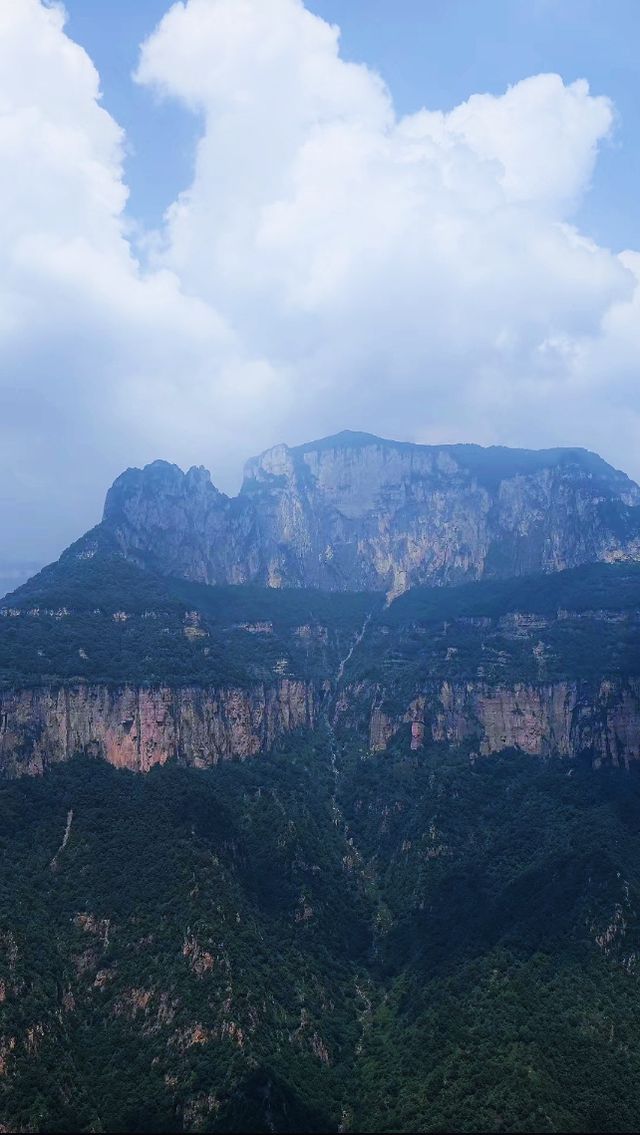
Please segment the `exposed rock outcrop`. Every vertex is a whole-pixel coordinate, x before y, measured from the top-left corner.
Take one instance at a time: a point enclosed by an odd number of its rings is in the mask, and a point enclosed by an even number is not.
[[[365,686],[347,693],[341,704],[341,718],[348,723],[349,707],[361,700],[370,699],[369,746],[373,752],[385,751],[400,729],[410,727],[411,749],[421,749],[425,739],[457,745],[471,742],[482,756],[513,748],[538,757],[558,756],[564,758],[589,757],[596,766],[605,763],[625,767],[640,758],[640,679],[630,678],[619,682],[603,681],[596,685],[565,681],[548,684],[517,683],[512,686],[488,686],[478,682],[445,682],[427,687],[413,699],[401,716],[384,711],[381,690],[367,690]]]
[[[274,587],[300,586],[339,590],[383,590],[396,594],[417,583],[449,584],[465,580],[559,570],[586,562],[640,558],[640,488],[591,452],[579,449],[531,451],[469,445],[424,446],[382,440],[371,435],[347,433],[295,448],[280,445],[247,463],[240,496],[231,499],[218,492],[205,469],[193,468],[186,473],[164,462],[125,472],[116,480],[107,497],[102,528],[129,559],[167,574],[211,584],[255,582]],[[87,552],[96,532],[77,553]]]
[[[81,753],[101,757],[114,766],[144,772],[175,757],[183,763],[202,768],[223,759],[249,757],[269,748],[279,736],[294,729],[314,726],[316,714],[316,697],[312,684],[285,678],[273,686],[258,685],[247,689],[211,689],[195,687],[153,688],[80,684],[68,687],[40,687],[0,693],[0,767],[6,775],[39,774],[50,765]]]

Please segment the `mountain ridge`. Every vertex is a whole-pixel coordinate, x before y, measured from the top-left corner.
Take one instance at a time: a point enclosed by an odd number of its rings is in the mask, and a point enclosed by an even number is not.
[[[174,757],[197,763],[259,753],[288,731],[318,727],[330,698],[334,723],[367,736],[369,751],[383,751],[409,728],[412,748],[435,742],[472,743],[488,753],[511,747],[539,755],[589,753],[593,762],[635,762],[640,723],[639,661],[634,645],[640,613],[640,556],[634,528],[639,487],[587,450],[513,451],[500,448],[497,470],[494,451],[462,446],[465,455],[505,477],[494,497],[451,454],[461,447],[420,447],[348,432],[294,449],[278,446],[248,463],[250,491],[231,499],[218,492],[202,465],[183,470],[162,460],[121,474],[107,494],[104,520],[0,606],[0,763],[7,769],[41,769],[49,758],[66,761],[76,750],[96,752],[114,763],[145,769]],[[317,553],[330,531],[340,574],[337,581],[318,573]],[[412,558],[413,574],[402,567],[402,555]]]
[[[241,490],[234,498],[218,491],[203,465],[183,470],[160,459],[141,469],[128,469],[115,480],[106,497],[101,530],[109,534],[126,558],[165,574],[215,585],[255,583],[272,587],[317,587],[327,590],[382,590],[394,595],[416,585],[447,585],[475,579],[560,570],[593,561],[640,559],[640,488],[625,474],[584,448],[526,450],[468,445],[426,445],[382,439],[366,433],[347,431],[298,446],[278,445],[247,461]]]

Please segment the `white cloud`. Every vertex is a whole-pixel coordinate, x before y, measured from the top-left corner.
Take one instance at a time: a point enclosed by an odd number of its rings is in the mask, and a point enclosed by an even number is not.
[[[290,415],[289,435],[301,437],[318,428],[334,429],[343,422],[428,439],[464,437],[518,443],[581,442],[609,450],[593,400],[606,399],[608,373],[592,396],[591,416],[577,415],[575,429],[566,412],[573,396],[576,358],[584,354],[611,305],[630,301],[635,282],[624,261],[582,237],[570,224],[572,210],[589,184],[599,144],[611,129],[613,110],[607,98],[591,96],[585,80],[566,86],[556,74],[524,79],[500,97],[478,93],[448,114],[426,110],[398,119],[389,93],[375,73],[340,60],[338,33],[294,0],[193,0],[174,5],[143,48],[137,79],[200,110],[205,122],[193,183],[170,211],[158,263],[171,266],[190,289],[224,311],[245,341],[275,361],[284,360],[298,376],[300,396]],[[545,402],[555,395],[561,413],[549,416]]]
[[[338,31],[306,10],[300,0],[195,0],[174,4],[142,48],[137,80],[199,112],[204,122],[193,183],[174,204],[160,233],[148,234],[149,264],[140,264],[128,240],[121,131],[100,103],[99,78],[87,54],[65,35],[63,9],[33,0],[0,0],[0,475],[8,487],[0,512],[1,530],[15,532],[21,555],[51,554],[86,523],[108,480],[121,466],[161,455],[180,462],[205,461],[227,485],[244,455],[278,440],[301,440],[347,426],[421,440],[472,440],[534,445],[584,443],[638,475],[636,370],[640,321],[637,253],[616,256],[587,239],[570,223],[577,203],[588,188],[599,145],[612,129],[613,107],[581,81],[566,86],[556,74],[529,77],[499,96],[476,94],[447,114],[427,109],[399,119],[385,84],[372,70],[341,60]],[[56,510],[63,518],[53,532],[46,519]]]
[[[277,404],[283,381],[268,363],[251,357],[223,318],[201,299],[185,294],[177,277],[168,269],[145,271],[131,253],[124,210],[127,194],[122,175],[122,132],[100,103],[98,74],[85,52],[65,35],[62,7],[44,7],[38,0],[0,1],[0,453],[0,475],[8,488],[0,505],[5,557],[17,544],[22,555],[52,554],[61,539],[68,540],[98,516],[105,485],[123,466],[162,455],[183,461],[215,440],[228,464],[237,451],[237,433],[244,416],[237,399],[248,395]]]
[[[598,142],[608,133],[612,123],[612,108],[607,98],[590,96],[587,82],[582,79],[566,87],[558,75],[544,74],[523,80],[500,97],[477,94],[446,116],[434,116],[442,122],[443,136],[458,137],[480,158],[496,161],[499,166],[496,173],[506,201],[527,203],[538,209],[546,207],[557,217],[578,198],[588,184],[596,158]]]

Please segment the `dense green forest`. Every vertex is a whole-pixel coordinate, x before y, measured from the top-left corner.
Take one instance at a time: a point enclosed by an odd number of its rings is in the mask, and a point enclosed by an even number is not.
[[[520,682],[545,683],[559,679],[597,683],[604,677],[626,677],[640,674],[640,564],[594,564],[548,575],[535,575],[500,581],[487,581],[446,588],[413,588],[374,615],[366,638],[353,658],[348,672],[350,679],[374,681],[387,690],[389,708],[403,709],[420,685],[430,681],[480,679],[490,685]]]
[[[156,683],[246,686],[256,681],[270,681],[275,674],[320,678],[334,670],[370,611],[382,608],[383,596],[365,593],[331,593],[309,590],[277,590],[252,586],[214,587],[161,577],[140,569],[116,555],[101,552],[91,559],[76,559],[71,548],[59,562],[48,567],[0,604],[0,687],[27,686],[59,682]]]
[[[197,771],[171,762],[141,777],[80,754],[39,778],[0,779],[0,1129],[24,1131],[636,1131],[640,1126],[640,915],[640,773],[574,762],[540,761],[514,751],[480,759],[476,748],[432,744],[412,752],[405,722],[384,754],[371,754],[355,713],[338,713],[338,703],[361,683],[402,713],[421,684],[446,678],[547,682],[565,674],[578,682],[639,675],[640,570],[636,564],[595,565],[552,576],[411,591],[389,605],[382,595],[202,586],[144,573],[104,548],[88,559],[69,553],[3,602],[0,617],[0,682],[5,689],[45,683],[104,682],[249,684],[291,674],[318,681],[318,729],[289,735],[270,753]]]
[[[169,766],[141,777],[82,758],[38,778],[4,782],[0,791],[1,1035],[0,1121],[10,1130],[277,1130],[634,1131],[640,1122],[640,1052],[637,1045],[640,872],[640,778],[632,773],[534,761],[514,753],[476,762],[465,751],[434,747],[417,755],[400,743],[389,754],[372,758],[354,739],[338,748],[329,730],[295,737],[272,755],[200,772]]]
[[[367,619],[367,634],[349,659],[347,677],[377,682],[391,690],[398,705],[405,705],[421,681],[478,677],[488,682],[546,681],[567,677],[576,680],[639,674],[640,564],[593,564],[563,572],[449,587],[414,588],[387,606],[383,594],[263,588],[255,586],[209,586],[163,577],[140,569],[107,550],[81,560],[71,550],[0,604],[0,687],[76,682],[201,684],[245,686],[286,674],[313,679],[331,678]]]

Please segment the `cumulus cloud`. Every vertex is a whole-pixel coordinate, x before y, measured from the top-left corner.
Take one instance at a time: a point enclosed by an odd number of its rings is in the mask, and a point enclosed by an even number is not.
[[[566,85],[558,75],[533,75],[498,96],[478,93],[448,113],[426,108],[399,118],[390,92],[375,72],[340,58],[339,32],[295,0],[187,0],[173,5],[142,47],[136,80],[198,113],[203,123],[193,182],[170,207],[162,231],[146,234],[144,264],[130,244],[122,163],[123,134],[101,103],[98,74],[86,53],[65,33],[63,8],[38,1],[0,2],[0,427],[4,556],[15,543],[17,557],[50,556],[97,514],[104,486],[121,467],[161,455],[185,463],[204,461],[226,488],[238,477],[240,458],[279,440],[299,441],[347,426],[424,441],[465,440],[533,445],[584,443],[638,475],[635,375],[640,325],[640,255],[614,255],[578,232],[571,218],[591,179],[599,145],[612,129],[613,109],[607,98],[592,96],[585,80]]]
[[[132,254],[125,215],[127,192],[122,173],[122,132],[100,103],[99,76],[85,52],[65,35],[63,7],[46,7],[37,0],[20,0],[20,4],[0,4],[0,309],[2,498],[0,523],[6,560],[15,544],[20,555],[52,554],[59,539],[69,539],[98,515],[104,487],[123,465],[164,454],[184,461],[197,449],[210,449],[212,434],[228,462],[243,418],[237,397],[277,403],[284,381],[267,362],[248,353],[226,321],[204,300],[186,294],[171,269],[145,270]]]
[[[583,237],[571,224],[572,213],[589,184],[599,144],[612,128],[613,108],[606,98],[592,96],[584,79],[566,86],[557,74],[526,78],[499,97],[479,93],[447,114],[424,109],[399,119],[390,94],[375,72],[340,59],[338,32],[294,0],[192,0],[172,7],[143,48],[137,79],[205,115],[194,181],[170,210],[155,262],[172,268],[190,289],[221,309],[243,337],[272,360],[286,362],[298,378],[298,394],[287,433],[304,437],[311,421],[333,430],[346,415],[354,424],[426,440],[461,438],[529,444],[557,442],[596,444],[612,453],[610,441],[599,427],[593,398],[606,399],[610,375],[605,372],[587,410],[566,411],[582,398],[587,380],[579,365],[611,308],[631,302],[636,280],[627,262]],[[548,414],[547,399],[556,398],[560,414]]]

